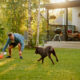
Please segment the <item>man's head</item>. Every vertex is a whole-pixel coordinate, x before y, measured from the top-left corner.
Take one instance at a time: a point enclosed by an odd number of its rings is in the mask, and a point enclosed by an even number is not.
[[[13,41],[14,40],[14,36],[12,32],[11,32],[7,34],[9,35],[8,36],[10,39],[11,40]]]

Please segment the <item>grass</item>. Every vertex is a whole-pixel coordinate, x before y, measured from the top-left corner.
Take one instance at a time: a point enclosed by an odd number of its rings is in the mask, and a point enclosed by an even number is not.
[[[55,49],[58,57],[59,59],[59,60],[58,64],[53,56],[52,57],[55,63],[55,64],[54,66],[48,58],[47,56],[45,59],[44,64],[41,64],[41,62],[37,62],[37,59],[41,57],[40,56],[35,54],[34,53],[34,49],[26,49],[23,51],[23,55],[24,59],[22,60],[19,59],[18,53],[17,49],[14,49],[12,54],[12,58],[11,59],[7,59],[5,58],[0,60],[0,80],[80,80],[80,50],[78,49]]]

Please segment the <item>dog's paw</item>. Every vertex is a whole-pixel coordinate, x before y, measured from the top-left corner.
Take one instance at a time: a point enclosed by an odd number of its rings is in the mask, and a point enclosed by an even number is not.
[[[58,58],[56,61],[59,62]]]

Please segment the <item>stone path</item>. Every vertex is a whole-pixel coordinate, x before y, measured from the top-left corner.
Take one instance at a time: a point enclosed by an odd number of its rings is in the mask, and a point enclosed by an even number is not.
[[[45,42],[44,46],[53,46],[55,48],[73,48],[80,49],[80,42],[75,41],[77,42],[73,41],[50,41],[46,43]]]

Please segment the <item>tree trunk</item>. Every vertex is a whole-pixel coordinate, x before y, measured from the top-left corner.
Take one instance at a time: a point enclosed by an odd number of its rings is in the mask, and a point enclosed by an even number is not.
[[[38,5],[38,17],[37,28],[37,33],[36,42],[36,46],[40,45],[39,44],[39,32],[40,20],[40,0],[39,0]]]
[[[32,36],[31,33],[32,35],[31,30],[31,0],[28,0],[28,46],[29,48],[32,47]]]

